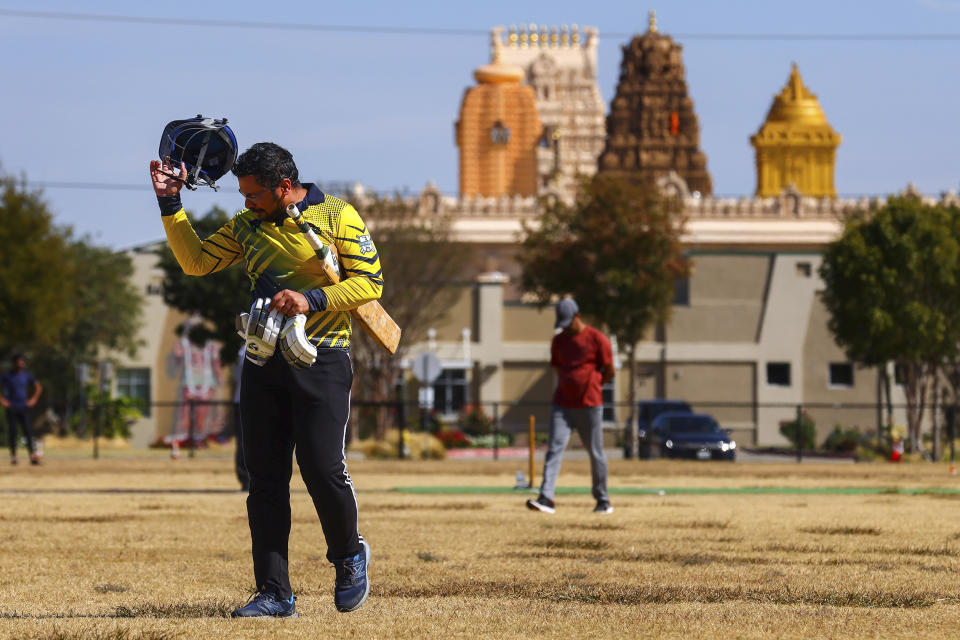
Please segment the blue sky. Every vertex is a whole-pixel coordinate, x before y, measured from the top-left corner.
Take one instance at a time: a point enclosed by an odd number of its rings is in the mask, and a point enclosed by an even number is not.
[[[163,237],[146,170],[165,122],[198,114],[228,117],[242,148],[269,139],[291,149],[305,179],[359,181],[379,190],[420,189],[431,179],[449,194],[457,191],[457,158],[452,129],[463,93],[473,82],[472,70],[488,61],[488,35],[401,35],[159,25],[17,17],[0,13],[0,52],[3,93],[0,108],[0,167],[5,173],[25,176],[29,183],[143,184],[143,190],[44,187],[44,196],[59,221],[105,246],[123,248]],[[762,123],[774,95],[785,84],[793,60],[843,139],[837,158],[837,188],[843,194],[882,194],[900,190],[912,180],[922,192],[935,193],[960,187],[957,146],[960,103],[960,39],[925,41],[774,41],[686,39],[682,34],[960,34],[960,0],[676,0],[658,5],[632,2],[527,2],[487,0],[481,3],[371,2],[200,3],[173,1],[162,3],[25,1],[0,1],[0,11],[35,11],[280,23],[445,28],[487,31],[493,26],[525,23],[590,25],[600,29],[599,88],[607,105],[615,92],[622,44],[646,30],[648,10],[656,9],[660,31],[674,35],[683,46],[688,85],[700,123],[702,143],[717,195],[750,195],[755,187],[754,158],[748,139]],[[222,192],[189,192],[184,198],[187,208],[203,213],[216,203],[231,212],[243,205],[230,175],[221,180]]]

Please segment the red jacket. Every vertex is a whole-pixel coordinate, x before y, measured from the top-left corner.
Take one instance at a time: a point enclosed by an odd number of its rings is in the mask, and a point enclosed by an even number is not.
[[[586,326],[580,333],[569,333],[562,332],[554,336],[551,346],[551,366],[557,370],[558,382],[553,398],[553,404],[569,408],[578,408],[603,406],[601,384],[604,369],[613,363],[611,344],[605,335],[590,326]]]

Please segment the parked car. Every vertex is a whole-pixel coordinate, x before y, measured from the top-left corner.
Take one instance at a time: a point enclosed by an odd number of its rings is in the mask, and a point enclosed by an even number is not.
[[[707,414],[665,412],[658,415],[652,424],[650,437],[651,447],[655,447],[662,457],[689,458],[701,460],[735,460],[736,442],[732,440],[728,431],[721,428],[715,419]]]
[[[683,413],[693,413],[689,404],[682,400],[660,399],[646,400],[638,402],[637,411],[637,435],[639,443],[639,459],[649,458],[651,453],[649,433],[652,423],[657,416],[664,412]],[[629,447],[629,422],[624,431],[624,457],[629,458],[631,453]]]

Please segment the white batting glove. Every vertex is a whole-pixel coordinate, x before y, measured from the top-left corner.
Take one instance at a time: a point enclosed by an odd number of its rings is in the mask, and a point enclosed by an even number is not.
[[[249,318],[249,314],[245,312],[241,312],[236,315],[235,320],[235,328],[238,335],[242,338],[246,339],[247,327],[248,322]]]
[[[246,328],[246,359],[260,367],[273,355],[283,319],[282,314],[278,311],[269,311],[270,298],[259,298],[252,304]]]
[[[309,368],[315,361],[317,354],[316,347],[310,342],[305,333],[306,315],[298,314],[287,320],[280,334],[280,346],[283,357],[293,367],[299,369]]]

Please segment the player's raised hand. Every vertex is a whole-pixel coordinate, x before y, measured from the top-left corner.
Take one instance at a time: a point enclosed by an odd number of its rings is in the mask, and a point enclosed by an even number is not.
[[[183,187],[187,175],[187,171],[184,163],[180,162],[179,174],[173,174],[173,166],[168,156],[161,161],[157,160],[150,161],[150,172],[155,192],[157,196],[173,196],[178,194]]]

